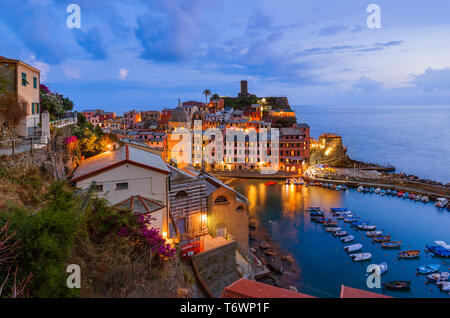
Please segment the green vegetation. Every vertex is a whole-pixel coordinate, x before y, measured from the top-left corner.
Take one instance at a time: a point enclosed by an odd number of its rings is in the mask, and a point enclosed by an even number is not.
[[[208,103],[208,96],[211,95],[211,90],[207,89],[206,88],[203,92],[203,95],[205,95],[205,102]]]
[[[76,150],[76,155],[78,160],[80,161],[82,157],[87,158],[99,154],[108,150],[108,146],[113,142],[118,141],[116,136],[111,134],[104,134],[100,127],[87,122],[85,116],[79,113],[78,116],[78,124],[74,127],[72,131],[73,135],[77,137],[78,144]]]
[[[246,98],[242,97],[238,98],[232,97],[224,97],[224,103],[225,107],[233,107],[233,109],[238,110],[245,110],[250,108],[252,104],[257,104],[258,102],[258,98],[254,97],[250,97]]]
[[[65,112],[72,110],[74,105],[72,101],[68,98],[63,96],[63,95],[56,92],[51,92],[48,87],[41,83],[40,88],[40,101],[41,109],[44,110],[44,109],[48,111],[50,115],[51,120],[58,119],[58,115]]]

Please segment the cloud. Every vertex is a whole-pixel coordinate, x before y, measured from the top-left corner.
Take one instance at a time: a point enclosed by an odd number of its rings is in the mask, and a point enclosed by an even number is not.
[[[335,25],[334,26],[330,26],[320,29],[318,33],[319,36],[326,36],[337,35],[337,34],[346,30],[347,30],[347,28],[343,26]]]
[[[122,69],[119,69],[119,79],[123,80],[128,76],[129,70],[124,68],[120,68]]]
[[[74,37],[77,43],[82,47],[91,55],[94,60],[104,60],[106,57],[106,53],[104,47],[102,43],[102,38],[101,38],[99,29],[97,27],[93,27],[86,30],[85,32],[83,29],[74,29]]]
[[[411,84],[412,84],[419,89],[425,92],[433,93],[450,92],[450,68],[441,69],[439,70],[427,68],[424,73],[415,77]]]
[[[352,88],[358,92],[366,94],[373,94],[378,92],[382,88],[383,84],[382,82],[379,82],[371,79],[365,76],[361,76],[352,86]]]

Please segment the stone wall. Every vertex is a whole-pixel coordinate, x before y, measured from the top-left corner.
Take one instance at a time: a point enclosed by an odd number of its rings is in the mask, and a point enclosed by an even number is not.
[[[237,242],[232,242],[219,247],[196,255],[191,258],[198,279],[202,285],[207,286],[208,289],[214,297],[220,297],[224,288],[240,278],[237,270],[236,259],[236,254]]]

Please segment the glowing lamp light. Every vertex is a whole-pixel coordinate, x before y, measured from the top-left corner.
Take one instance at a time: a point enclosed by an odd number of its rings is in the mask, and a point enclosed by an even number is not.
[[[162,234],[164,238],[167,238],[167,232],[163,232]]]
[[[202,221],[206,221],[205,222],[207,221],[207,216],[208,215],[204,214],[202,216]]]

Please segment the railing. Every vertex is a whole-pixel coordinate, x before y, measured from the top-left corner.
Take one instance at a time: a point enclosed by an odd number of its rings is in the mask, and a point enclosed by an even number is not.
[[[41,143],[41,138],[35,137],[28,137],[24,138],[11,139],[0,141],[0,155],[10,155],[14,156],[17,153],[21,153],[29,151],[32,153],[36,145],[45,145]]]
[[[60,128],[69,125],[78,123],[77,122],[77,118],[75,117],[66,117],[66,118],[55,120],[50,122],[50,125],[54,127]]]

